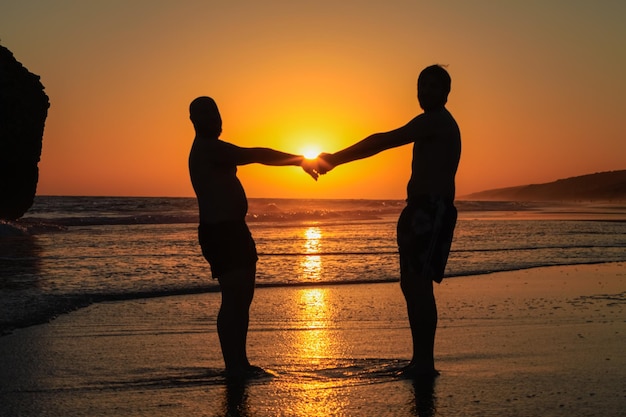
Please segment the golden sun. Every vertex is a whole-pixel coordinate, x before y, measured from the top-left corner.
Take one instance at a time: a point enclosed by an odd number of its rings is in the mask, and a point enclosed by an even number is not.
[[[303,156],[308,159],[315,159],[320,153],[319,149],[313,146],[307,146],[301,149],[301,151]]]

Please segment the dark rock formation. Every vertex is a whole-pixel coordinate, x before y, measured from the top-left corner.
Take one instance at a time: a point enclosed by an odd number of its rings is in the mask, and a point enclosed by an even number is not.
[[[49,100],[37,75],[31,73],[18,62],[9,50],[0,45],[0,220],[14,220],[20,218],[32,205],[38,183],[38,163],[40,159],[44,127],[49,105]]]

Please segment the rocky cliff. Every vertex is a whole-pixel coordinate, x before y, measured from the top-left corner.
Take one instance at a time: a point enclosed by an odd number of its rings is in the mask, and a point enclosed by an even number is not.
[[[31,73],[15,59],[11,51],[0,45],[0,220],[14,220],[19,218],[31,207],[36,191],[39,176],[38,165],[41,153],[44,127],[49,105],[49,101],[39,76]]]

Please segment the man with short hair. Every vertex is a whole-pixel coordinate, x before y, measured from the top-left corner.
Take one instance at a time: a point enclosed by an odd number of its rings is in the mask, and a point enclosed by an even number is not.
[[[401,372],[408,377],[434,377],[439,374],[434,365],[434,345],[437,322],[437,311],[432,282],[441,283],[450,249],[457,217],[457,212],[454,205],[455,191],[455,176],[460,158],[461,146],[460,130],[455,120],[445,106],[451,85],[451,79],[447,71],[437,64],[423,69],[418,78],[418,101],[424,112],[400,128],[387,132],[374,134],[334,154],[321,154],[318,159],[316,171],[321,175],[341,164],[369,157],[387,149],[413,143],[412,173],[407,188],[407,204],[399,218],[397,226],[397,236],[400,258],[400,278],[402,291],[406,301],[413,343],[413,354],[410,363]]]
[[[218,333],[226,369],[227,377],[246,378],[265,375],[264,370],[249,363],[246,350],[246,344],[250,307],[254,293],[257,257],[256,247],[245,220],[248,206],[244,188],[236,175],[238,166],[253,163],[277,166],[300,166],[316,180],[318,175],[313,170],[310,162],[303,157],[266,148],[244,148],[221,140],[222,122],[216,102],[211,97],[198,97],[190,104],[190,118],[194,126],[196,134],[189,156],[189,168],[191,181],[198,200],[200,222],[198,236],[203,255],[210,264],[213,277],[218,279],[222,295],[222,300],[217,320]]]

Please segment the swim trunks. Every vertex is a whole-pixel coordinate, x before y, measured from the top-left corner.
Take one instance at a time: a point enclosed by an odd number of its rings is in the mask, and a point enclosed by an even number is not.
[[[255,243],[247,226],[244,220],[238,221],[226,222],[211,224],[201,224],[198,228],[198,236],[203,255],[210,265],[213,278],[217,278],[226,273],[243,267],[252,266],[257,262],[258,258]]]
[[[442,281],[450,250],[457,217],[457,211],[452,201],[436,196],[424,196],[411,202],[402,212],[398,221],[397,230],[397,239],[400,256],[401,277],[416,276],[432,280],[438,283]]]

